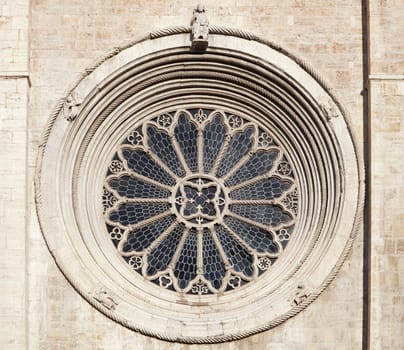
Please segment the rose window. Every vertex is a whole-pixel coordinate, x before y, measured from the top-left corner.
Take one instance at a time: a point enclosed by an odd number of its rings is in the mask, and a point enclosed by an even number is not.
[[[291,239],[298,209],[298,194],[291,162],[269,131],[246,118],[223,111],[198,108],[172,111],[150,118],[134,128],[118,147],[111,161],[106,175],[103,202],[105,223],[110,237],[118,252],[133,270],[148,280],[165,289],[192,294],[210,294],[229,291],[240,287],[257,278],[272,267]]]
[[[225,342],[243,338],[275,327],[303,310],[323,292],[340,270],[361,227],[364,183],[360,153],[352,137],[353,133],[341,104],[331,93],[332,89],[304,62],[264,39],[241,30],[212,26],[206,52],[194,52],[186,44],[190,39],[188,26],[156,31],[113,51],[97,63],[87,68],[71,90],[56,104],[39,144],[39,155],[35,181],[38,216],[46,242],[58,266],[77,292],[99,311],[127,328],[168,341],[194,344]]]

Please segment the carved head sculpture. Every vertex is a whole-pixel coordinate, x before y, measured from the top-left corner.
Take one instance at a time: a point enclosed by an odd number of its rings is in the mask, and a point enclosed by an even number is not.
[[[197,12],[200,13],[205,12],[205,6],[199,3],[197,6]]]

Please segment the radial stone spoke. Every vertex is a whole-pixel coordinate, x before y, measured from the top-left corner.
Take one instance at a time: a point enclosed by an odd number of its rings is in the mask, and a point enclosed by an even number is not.
[[[138,252],[142,252],[146,249],[151,246],[152,243],[157,241],[161,236],[166,237],[166,232],[173,229],[173,222],[176,226],[175,218],[171,215],[159,219],[130,231],[125,239],[120,242],[120,246],[118,248],[122,255],[132,254],[133,251]]]
[[[174,136],[168,135],[165,131],[161,131],[153,126],[147,127],[147,144],[148,148],[152,151],[153,158],[155,154],[160,160],[158,165],[166,167],[163,169],[170,169],[170,171],[176,175],[176,178],[185,176],[185,172],[177,155],[177,153],[173,145],[173,140]],[[157,158],[154,158],[156,161],[157,163]]]
[[[221,163],[216,172],[217,177],[223,177],[230,171],[234,168],[237,167],[240,162],[245,162],[244,158],[249,157],[249,152],[251,152],[254,142],[253,135],[254,137],[255,129],[252,127],[248,126],[243,131],[233,134],[229,144],[224,155]]]
[[[231,139],[230,137],[226,136],[226,137],[222,146],[212,167],[212,168],[209,173],[212,175],[214,175],[217,171],[218,167],[219,167],[223,160],[223,158],[227,150]]]
[[[231,187],[232,186],[237,185],[250,179],[265,174],[274,173],[276,166],[282,157],[283,153],[276,147],[273,147],[267,150],[258,150],[251,155],[246,156],[223,178],[227,186]]]
[[[166,164],[166,163],[159,158],[158,155],[156,155],[154,151],[150,149],[148,149],[147,154],[162,168],[173,178],[177,180],[179,179],[178,175],[173,172]]]
[[[203,142],[204,144],[203,136],[203,132],[201,128],[198,128],[198,133],[197,137],[198,143],[198,172],[201,173],[203,172],[203,157],[204,159],[203,150]]]
[[[151,183],[150,181],[141,179],[133,174],[126,173],[122,173],[118,176],[114,175],[110,176],[106,179],[105,187],[113,192],[118,196],[122,198],[126,198],[128,200],[132,200],[135,198],[141,198],[143,199],[148,198],[159,199],[168,198],[170,195],[170,190],[166,188],[162,188],[161,184]]]
[[[208,229],[204,229],[203,236],[201,234],[201,267],[203,270],[203,274],[206,279],[211,282],[213,286],[217,289],[221,288],[223,279],[226,274],[226,266],[224,261],[227,262],[227,258],[225,258],[225,254],[221,246],[220,247],[222,251],[220,254],[218,247],[219,243],[215,232],[216,242],[212,234]],[[229,266],[228,262],[226,265]]]

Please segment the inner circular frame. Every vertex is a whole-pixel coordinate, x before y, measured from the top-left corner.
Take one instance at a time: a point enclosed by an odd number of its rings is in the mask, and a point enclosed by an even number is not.
[[[217,223],[221,223],[224,215],[228,207],[228,192],[223,184],[223,181],[211,175],[202,173],[203,174],[194,174],[184,177],[181,181],[176,184],[173,191],[173,195],[171,199],[172,208],[180,223],[181,221],[186,227],[193,228],[213,227]],[[178,203],[179,194],[183,198],[188,196],[185,190],[185,186],[191,186],[198,187],[198,180],[207,180],[210,182],[201,184],[205,188],[209,187],[210,183],[215,185],[218,189],[215,196],[214,201],[219,201],[221,202],[214,203],[216,212],[215,216],[193,214],[191,215],[184,215],[184,202]],[[208,221],[204,223],[202,219],[207,219]],[[202,211],[203,208],[198,208]],[[196,204],[200,206],[200,203]]]

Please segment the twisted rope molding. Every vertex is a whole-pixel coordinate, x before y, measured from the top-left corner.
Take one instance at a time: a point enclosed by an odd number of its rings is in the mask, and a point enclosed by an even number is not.
[[[218,35],[232,36],[261,43],[276,50],[290,58],[313,77],[330,95],[332,97],[333,101],[343,113],[345,117],[347,117],[347,113],[343,105],[340,103],[338,98],[333,96],[337,94],[322,77],[304,60],[300,58],[271,41],[263,38],[251,32],[239,29],[228,27],[211,25],[209,28],[209,34]],[[82,71],[82,72],[68,89],[64,95],[67,96],[76,88],[83,79],[94,71],[98,67],[108,60],[124,50],[144,41],[151,40],[167,36],[181,34],[186,34],[191,32],[191,26],[174,26],[150,32],[145,35],[139,36],[118,47],[115,48],[104,56],[96,60],[87,68]],[[47,142],[46,133],[44,133],[41,140]],[[51,121],[51,118],[48,119],[48,125]]]
[[[235,28],[213,25],[209,25],[209,34],[232,36],[252,41],[255,41],[270,47],[280,52],[293,60],[301,67],[317,80],[320,84],[327,92],[331,92],[333,90],[318,73],[305,61],[271,41],[263,38],[251,32]],[[154,31],[150,33],[150,39],[155,39],[161,37],[178,34],[183,34],[190,33],[192,27],[188,26],[176,26]],[[334,101],[341,110],[342,107],[335,98]]]
[[[338,259],[337,263],[322,284],[316,291],[312,291],[302,302],[291,309],[286,313],[266,324],[249,330],[229,335],[221,335],[200,337],[180,336],[172,336],[147,329],[126,319],[123,319],[94,299],[89,297],[89,292],[80,286],[74,275],[68,272],[64,264],[57,261],[54,253],[44,236],[45,243],[59,269],[73,288],[91,305],[111,319],[129,329],[134,330],[144,335],[154,337],[165,341],[192,344],[203,344],[218,343],[239,340],[271,329],[279,325],[303,310],[316,299],[330,284],[335,278],[351,251],[353,243],[358,234],[363,215],[364,199],[364,173],[362,157],[356,151],[358,143],[354,134],[348,128],[355,146],[355,154],[358,166],[359,176],[359,184],[358,204],[355,216],[354,225],[350,237],[345,245],[342,253]],[[43,208],[40,190],[41,165],[46,145],[52,128],[65,103],[67,97],[79,84],[85,78],[106,61],[126,49],[144,41],[172,35],[190,33],[191,26],[177,26],[150,32],[148,35],[141,36],[113,50],[83,71],[67,91],[64,97],[57,102],[48,120],[40,140],[37,161],[37,171],[34,182],[35,188],[35,200],[38,218]],[[349,118],[345,109],[335,97],[335,92],[309,64],[281,47],[248,31],[220,26],[209,26],[209,34],[232,36],[261,43],[270,47],[284,54],[293,60],[302,68],[311,75],[330,96],[349,122]],[[39,224],[43,235],[43,225],[39,219]]]

